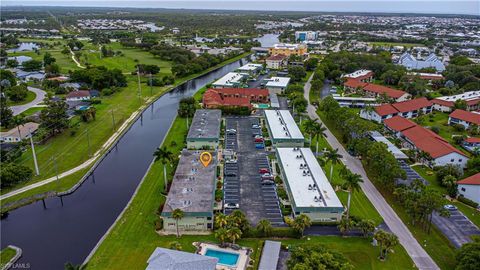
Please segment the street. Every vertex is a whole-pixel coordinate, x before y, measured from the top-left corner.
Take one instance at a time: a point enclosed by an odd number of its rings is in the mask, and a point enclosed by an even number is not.
[[[10,107],[13,112],[13,115],[17,115],[22,113],[30,108],[35,106],[42,102],[45,97],[46,93],[46,92],[40,89],[28,86],[28,90],[35,93],[36,96],[34,100],[26,104],[21,105],[13,106]]]

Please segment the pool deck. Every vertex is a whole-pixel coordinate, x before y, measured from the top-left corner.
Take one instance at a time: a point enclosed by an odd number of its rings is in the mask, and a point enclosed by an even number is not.
[[[245,270],[247,267],[249,258],[248,251],[245,249],[236,250],[229,248],[222,248],[216,245],[212,244],[205,243],[201,243],[199,244],[200,248],[199,254],[204,256],[208,249],[221,251],[239,254],[239,259],[238,257],[237,265],[233,267],[228,266],[219,264],[217,264],[216,269],[219,270]]]

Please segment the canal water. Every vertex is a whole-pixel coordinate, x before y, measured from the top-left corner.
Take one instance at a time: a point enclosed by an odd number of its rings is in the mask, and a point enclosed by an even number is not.
[[[63,269],[66,262],[81,264],[86,257],[124,208],[147,170],[152,159],[155,148],[159,146],[162,141],[175,117],[179,102],[183,97],[190,96],[206,84],[243,65],[245,60],[239,60],[198,78],[189,81],[161,97],[143,112],[143,116],[136,121],[78,190],[62,199],[56,197],[47,199],[45,209],[41,201],[28,205],[13,211],[6,218],[1,221],[1,246],[14,245],[23,249],[23,255],[17,268],[40,269]]]
[[[261,47],[270,47],[274,45],[275,44],[280,43],[279,38],[278,40],[279,35],[277,34],[266,34],[254,40],[261,42]]]

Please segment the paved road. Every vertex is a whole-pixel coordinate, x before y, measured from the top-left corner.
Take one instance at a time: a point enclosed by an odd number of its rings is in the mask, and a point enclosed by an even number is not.
[[[361,183],[361,187],[367,197],[372,203],[384,220],[384,221],[393,233],[398,236],[400,242],[419,269],[440,269],[413,236],[406,226],[375,187],[367,176],[360,161],[349,154],[339,142],[333,134],[327,128],[326,133],[326,138],[329,144],[334,148],[338,148],[339,152],[343,157],[342,162],[354,173],[361,175],[364,182]],[[322,122],[317,115],[315,107],[309,103],[307,110],[309,117],[316,120],[321,123]],[[310,82],[312,78],[311,76],[305,85],[304,92],[305,98],[308,100],[311,85]]]
[[[13,115],[17,115],[36,105],[37,105],[42,102],[45,97],[46,93],[46,92],[40,89],[28,86],[28,90],[34,92],[36,95],[35,99],[32,101],[26,104],[14,106],[9,107],[12,109],[13,113]]]

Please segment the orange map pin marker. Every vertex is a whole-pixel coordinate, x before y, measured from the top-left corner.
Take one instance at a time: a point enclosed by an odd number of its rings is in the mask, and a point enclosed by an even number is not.
[[[206,167],[209,165],[212,160],[212,154],[211,156],[210,152],[204,152],[200,154],[200,160],[202,164],[203,164],[205,168]]]

